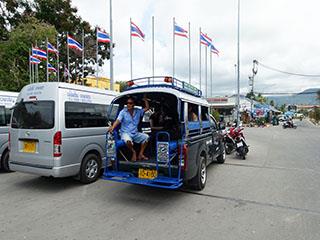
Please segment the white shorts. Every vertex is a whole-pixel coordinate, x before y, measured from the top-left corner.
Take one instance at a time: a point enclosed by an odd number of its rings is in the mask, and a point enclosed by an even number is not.
[[[121,133],[121,139],[125,141],[125,142],[130,141],[136,143],[144,143],[148,141],[149,140],[149,136],[147,134],[138,132],[137,133],[132,135],[132,134],[125,133]]]

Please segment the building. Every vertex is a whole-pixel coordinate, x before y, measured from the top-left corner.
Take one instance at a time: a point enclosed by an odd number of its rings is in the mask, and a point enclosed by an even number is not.
[[[98,87],[98,88],[110,90],[110,79],[105,77],[98,77],[98,78],[98,82],[96,76],[87,76],[85,79],[85,85],[91,87]],[[120,84],[116,83],[114,83],[114,91],[120,92]],[[97,86],[97,81],[98,83],[98,85]]]

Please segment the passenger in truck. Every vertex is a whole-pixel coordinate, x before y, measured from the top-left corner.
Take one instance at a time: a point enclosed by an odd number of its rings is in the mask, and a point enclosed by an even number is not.
[[[127,100],[127,107],[121,110],[116,120],[113,124],[109,129],[110,132],[117,128],[118,125],[121,124],[120,133],[121,138],[126,144],[130,151],[131,151],[132,155],[131,161],[142,160],[148,160],[148,158],[143,154],[148,144],[149,136],[146,134],[138,131],[138,127],[139,123],[143,116],[145,112],[149,110],[149,104],[148,100],[145,95],[143,99],[145,105],[143,109],[135,108],[135,101],[131,96]],[[140,150],[138,156],[134,148],[134,143],[141,144]]]

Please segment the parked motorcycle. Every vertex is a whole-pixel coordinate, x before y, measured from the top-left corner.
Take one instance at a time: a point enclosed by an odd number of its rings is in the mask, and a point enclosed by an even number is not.
[[[297,125],[292,122],[294,121],[290,120],[288,120],[284,122],[282,126],[284,129],[289,128],[291,128],[296,129],[297,127]]]
[[[234,150],[236,150],[237,154],[243,159],[246,159],[246,154],[248,153],[249,149],[244,136],[243,132],[244,128],[242,126],[238,126],[238,127],[233,126],[227,130],[226,131],[224,135],[224,140],[225,144],[226,154],[232,154],[230,153]]]

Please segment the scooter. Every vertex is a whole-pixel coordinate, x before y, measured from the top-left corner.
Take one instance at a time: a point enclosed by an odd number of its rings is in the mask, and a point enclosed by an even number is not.
[[[246,154],[248,153],[249,149],[249,147],[246,142],[245,139],[243,132],[244,128],[241,126],[237,126],[239,127],[233,127],[229,128],[224,135],[225,145],[226,153],[229,154],[234,150],[236,150],[237,154],[243,159],[246,159]]]
[[[297,127],[297,125],[292,122],[294,121],[290,120],[288,120],[284,122],[282,126],[284,129],[289,128],[291,128],[296,129]]]

